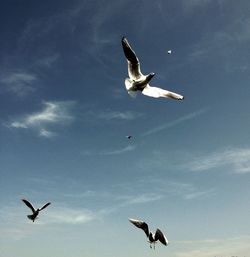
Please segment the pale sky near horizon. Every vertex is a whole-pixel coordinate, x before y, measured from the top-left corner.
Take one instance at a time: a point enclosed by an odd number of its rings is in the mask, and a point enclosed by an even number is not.
[[[1,0],[0,5],[0,200],[0,257],[111,257],[162,256],[181,257],[250,257],[250,196],[250,115],[249,90],[250,72],[250,2],[246,0],[154,0],[81,0],[63,1]],[[124,84],[127,73],[127,64],[121,45],[121,39],[125,35],[140,59],[142,73],[156,72],[151,84],[185,95],[185,100],[157,99],[139,95],[134,99],[127,94]],[[157,244],[155,251],[150,249],[144,233],[128,222],[129,218],[145,220],[153,231],[158,227],[167,235],[169,246]],[[26,218],[30,211],[21,201],[24,197],[38,207],[50,200],[51,205],[42,212],[35,224]],[[132,135],[131,140],[126,139],[126,135]]]

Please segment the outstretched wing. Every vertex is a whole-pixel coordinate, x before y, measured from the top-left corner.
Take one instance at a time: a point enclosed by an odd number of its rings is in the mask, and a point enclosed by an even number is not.
[[[146,223],[143,221],[133,219],[129,219],[129,221],[137,227],[142,229],[145,233],[148,238],[149,236],[149,231],[147,223]]]
[[[139,60],[129,44],[127,39],[124,36],[122,39],[122,44],[124,53],[128,62],[128,73],[130,78],[134,80],[138,79],[142,76],[143,76],[140,70],[140,64]]]
[[[155,241],[159,240],[161,243],[167,246],[168,244],[168,240],[167,239],[161,231],[161,230],[157,228],[155,235]]]
[[[22,199],[22,200],[26,205],[28,207],[32,210],[33,214],[35,211],[35,209],[30,202],[25,199]]]
[[[40,208],[39,207],[39,211],[43,210],[44,209],[52,203],[49,202],[47,203],[43,206]]]
[[[143,89],[142,94],[152,97],[157,98],[162,97],[171,98],[177,100],[182,100],[185,98],[182,95],[166,90],[156,87],[152,87],[147,84],[147,86]]]

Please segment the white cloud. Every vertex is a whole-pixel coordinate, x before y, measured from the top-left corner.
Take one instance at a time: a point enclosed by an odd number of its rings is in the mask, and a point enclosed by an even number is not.
[[[143,133],[142,136],[148,136],[157,133],[161,131],[175,126],[180,124],[184,122],[195,118],[203,114],[208,111],[208,108],[204,108],[204,109],[197,111],[194,112],[179,118],[171,122],[165,123],[150,130]]]
[[[50,138],[55,136],[56,134],[54,132],[48,131],[48,130],[43,128],[42,130],[41,128],[39,135],[42,137]]]
[[[35,91],[34,83],[38,80],[37,76],[35,74],[24,72],[14,72],[12,73],[2,74],[0,78],[0,82],[5,85],[4,89],[8,92],[11,92],[17,95],[18,96],[23,97],[32,92]]]
[[[228,149],[223,151],[211,153],[206,156],[201,156],[196,158],[192,161],[186,164],[185,167],[193,171],[204,171],[222,167],[225,166],[229,166],[233,167],[233,172],[242,174],[250,172],[250,149],[248,148],[243,149],[237,148],[231,148],[233,149]]]
[[[22,118],[11,122],[9,126],[13,128],[32,129],[36,130],[40,136],[49,138],[55,135],[55,133],[48,130],[47,127],[53,125],[64,125],[70,123],[74,118],[71,113],[71,110],[75,102],[71,101],[57,101],[53,102],[44,102],[44,108],[39,112],[34,113],[26,115]]]

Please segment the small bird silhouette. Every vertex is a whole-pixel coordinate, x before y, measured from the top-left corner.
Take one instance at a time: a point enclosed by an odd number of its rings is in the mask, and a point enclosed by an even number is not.
[[[159,228],[157,228],[155,233],[151,233],[153,232],[149,231],[148,224],[146,222],[139,220],[133,219],[129,219],[129,221],[137,227],[141,229],[145,232],[146,235],[149,240],[148,242],[150,243],[150,248],[152,248],[152,243],[155,250],[155,245],[158,240],[163,244],[167,246],[168,245],[168,241],[164,234],[163,234]]]
[[[38,217],[37,217],[40,211],[44,209],[52,203],[49,202],[47,203],[43,206],[41,208],[35,209],[29,201],[25,199],[22,199],[22,200],[26,205],[28,207],[32,210],[32,214],[31,215],[27,215],[28,218],[34,222]]]

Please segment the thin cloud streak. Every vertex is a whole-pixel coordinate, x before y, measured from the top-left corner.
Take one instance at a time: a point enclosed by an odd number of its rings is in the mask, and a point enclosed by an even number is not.
[[[101,112],[96,116],[99,118],[107,120],[117,119],[124,120],[133,120],[138,118],[139,117],[143,116],[144,115],[139,113],[128,111],[123,112],[115,111],[104,111],[106,112]]]
[[[82,155],[91,156],[99,155],[100,156],[117,155],[123,154],[131,151],[135,150],[136,146],[134,145],[129,145],[121,149],[118,149],[110,151],[101,151],[97,152],[89,151],[87,150],[82,152]]]
[[[84,113],[82,117],[87,118],[95,120],[105,120],[107,121],[116,120],[131,121],[141,117],[145,115],[144,114],[136,112],[130,111],[118,111],[112,110],[106,109],[108,110],[97,110],[93,111],[89,110]]]
[[[235,253],[237,253],[237,256],[246,256],[246,253],[249,253],[250,249],[250,237],[246,235],[243,235],[239,237],[232,238],[216,239],[218,238],[201,240],[185,241],[176,241],[175,244],[181,245],[182,250],[177,250],[174,256],[179,257],[200,257],[223,256],[231,256]]]
[[[243,149],[235,148],[231,148],[233,149],[229,149],[219,152],[215,152],[210,154],[206,156],[202,156],[197,158],[193,161],[185,165],[185,167],[193,171],[205,171],[214,169],[219,168],[225,166],[233,166],[234,170],[232,171],[235,173],[241,174],[250,173],[250,149],[248,148]]]
[[[47,220],[43,219],[43,223],[46,224],[55,223],[70,224],[75,225],[80,224],[84,224],[93,220],[97,218],[95,214],[91,211],[86,209],[77,209],[62,207],[56,207],[56,209],[55,210],[51,210],[46,213],[46,219]]]
[[[14,72],[12,73],[2,74],[0,78],[0,82],[5,86],[4,89],[5,91],[10,92],[20,97],[23,97],[35,91],[34,83],[38,80],[37,76],[34,74],[26,72]]]
[[[204,108],[204,109],[197,111],[194,112],[182,117],[175,120],[171,122],[166,123],[152,129],[142,134],[142,137],[148,136],[159,132],[166,129],[173,127],[180,124],[184,122],[195,118],[207,112],[208,110],[208,108]]]
[[[120,199],[125,200],[124,202],[120,204],[121,207],[128,206],[126,205],[142,204],[152,202],[159,200],[163,198],[163,195],[155,193],[144,193],[137,195],[126,196],[122,196],[118,197],[118,201]]]

